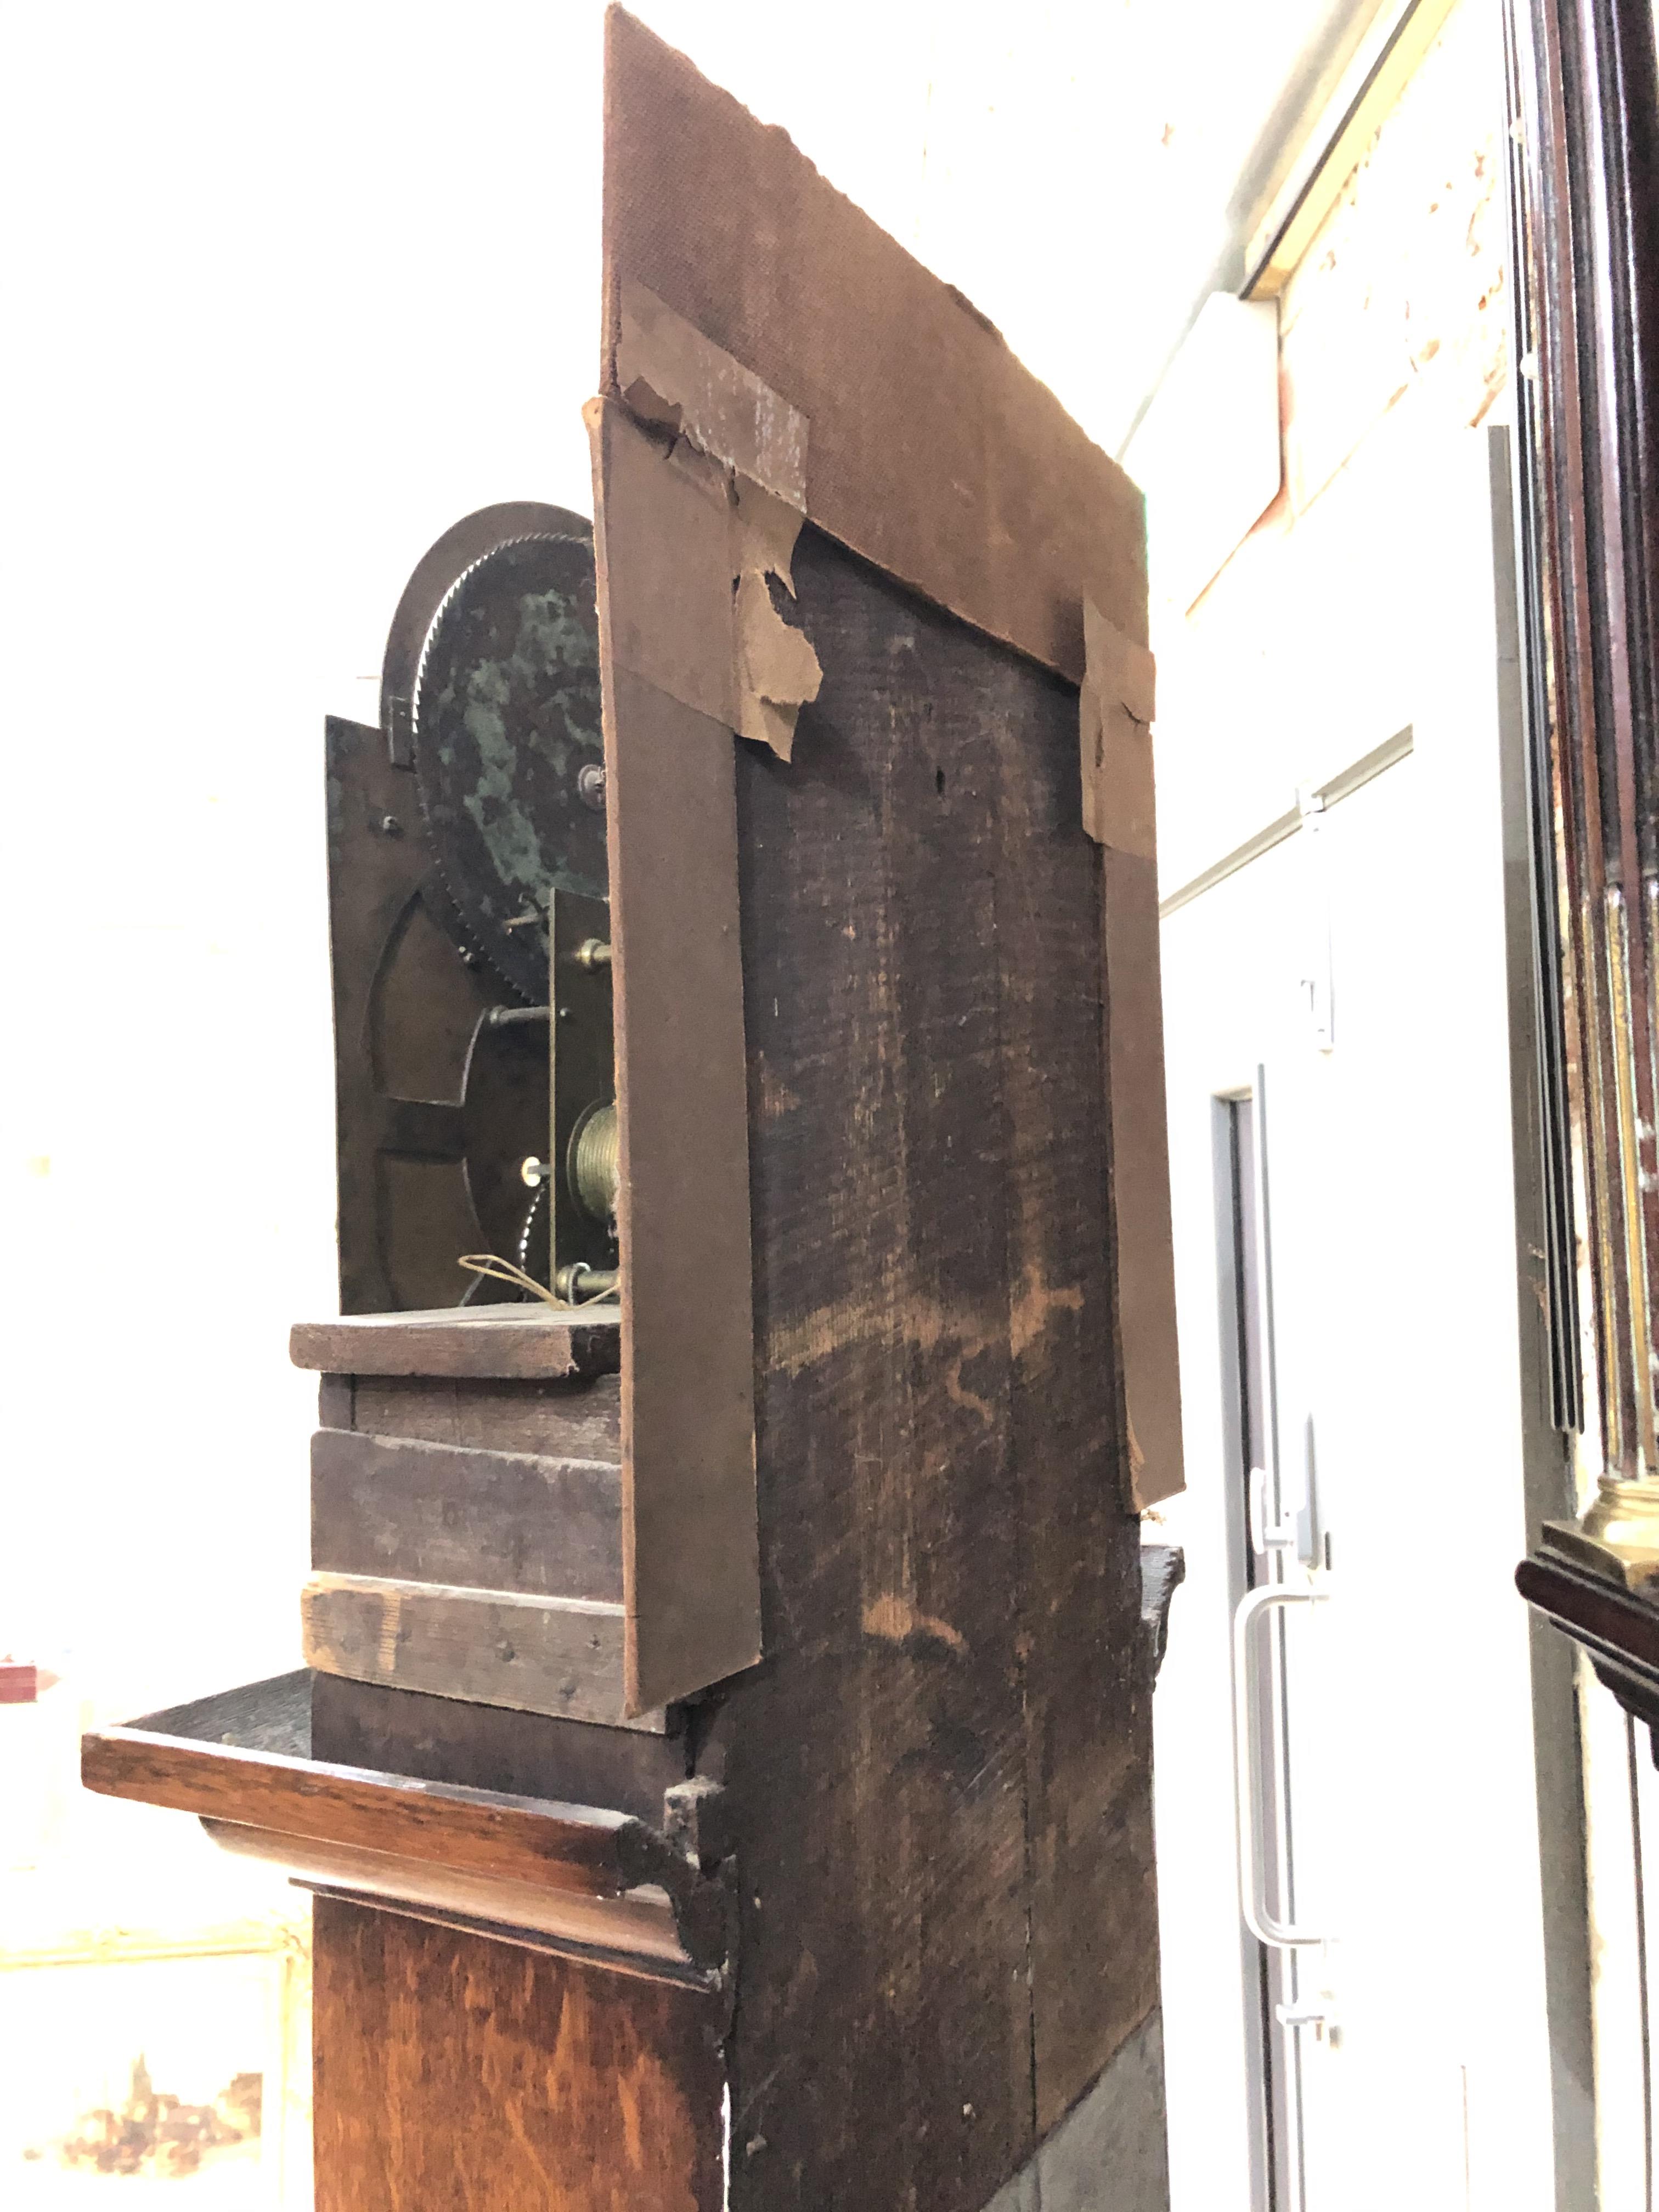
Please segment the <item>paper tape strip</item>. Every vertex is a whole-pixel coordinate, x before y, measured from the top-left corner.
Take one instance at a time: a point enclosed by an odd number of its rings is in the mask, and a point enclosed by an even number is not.
[[[616,378],[621,398],[637,419],[672,429],[769,494],[804,514],[806,509],[807,417],[641,283],[625,276],[621,280]]]
[[[1084,827],[1096,842],[1149,860],[1156,857],[1155,813],[1151,726],[1155,714],[1155,661],[1149,649],[1130,638],[1085,599],[1085,675],[1079,696]]]
[[[822,672],[809,640],[777,611],[772,581],[792,594],[790,562],[804,516],[798,507],[667,428],[647,428],[617,402],[596,398],[585,410],[594,451],[597,549],[609,611],[610,647],[621,665],[686,706],[790,758],[799,706],[817,696]]]

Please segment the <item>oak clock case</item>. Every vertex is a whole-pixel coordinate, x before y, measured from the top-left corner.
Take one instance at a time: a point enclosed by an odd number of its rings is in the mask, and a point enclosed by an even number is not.
[[[1057,2193],[1080,2135],[1135,2146],[1124,2212],[1165,2207],[1151,1797],[1151,1683],[1138,1512],[1182,1484],[1162,1077],[1143,501],[983,319],[685,59],[616,7],[606,16],[603,299],[592,440],[596,524],[527,502],[467,517],[416,568],[391,628],[378,723],[329,725],[329,840],[339,1131],[340,1315],[295,1328],[291,1357],[320,1378],[300,1674],[88,1737],[82,1773],[94,1790],[185,1808],[317,1892],[314,2100],[319,2212],[486,2202],[515,2212],[612,2212],[623,2203],[750,2212],[963,2212]]]
[[[404,588],[386,643],[379,727],[331,718],[326,731],[331,938],[337,1061],[337,1128],[341,1311],[356,1315],[523,1300],[523,1285],[462,1268],[462,1257],[493,1256],[567,1300],[614,1293],[616,1151],[603,754],[592,526],[551,506],[520,501],[480,510],[434,544]]]

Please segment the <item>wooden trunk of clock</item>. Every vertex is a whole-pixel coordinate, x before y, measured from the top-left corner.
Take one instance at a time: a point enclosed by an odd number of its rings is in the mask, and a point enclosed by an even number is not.
[[[1152,1644],[1142,1622],[1139,1509],[1181,1480],[1158,1021],[1144,556],[1139,498],[970,309],[639,25],[613,10],[608,35],[605,368],[592,427],[620,1181],[621,1302],[360,1315],[295,1330],[295,1358],[322,1376],[304,1676],[88,1738],[89,1782],[202,1813],[221,1841],[283,1864],[316,1891],[317,2199],[321,2212],[485,2202],[504,2212],[687,2207],[689,2212],[1028,2212],[1038,2204],[1162,2212],[1165,2185],[1151,1794]],[[338,732],[377,807],[375,732]],[[362,1123],[384,1153],[403,1127],[363,1087]],[[409,860],[385,866],[386,908],[416,896]],[[368,1251],[380,1218],[364,1200],[351,1234]]]

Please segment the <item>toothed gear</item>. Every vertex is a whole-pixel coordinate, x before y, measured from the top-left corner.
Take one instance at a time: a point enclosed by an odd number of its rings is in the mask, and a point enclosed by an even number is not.
[[[540,532],[501,544],[473,562],[450,587],[432,621],[421,654],[412,703],[414,767],[430,849],[464,948],[482,957],[529,1005],[548,1001],[547,899],[552,887],[599,899],[607,896],[605,818],[577,789],[581,767],[603,761],[593,556],[588,538]]]

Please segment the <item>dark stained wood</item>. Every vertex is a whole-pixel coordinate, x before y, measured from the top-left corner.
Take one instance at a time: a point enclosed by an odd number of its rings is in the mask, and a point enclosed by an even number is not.
[[[530,1595],[382,1577],[314,1573],[301,1595],[301,1641],[307,1664],[320,1671],[479,1703],[550,1715],[664,1731],[666,1723],[662,1707],[625,1717],[623,1678],[623,1612],[617,1602]]]
[[[1158,1955],[1151,1792],[1151,1679],[1140,1616],[1139,1527],[1133,1510],[1119,1346],[1132,1336],[1121,1242],[1114,1242],[1109,1178],[1117,1078],[1103,1085],[1103,1012],[1099,953],[1104,869],[1114,860],[1084,835],[1081,787],[1063,745],[1071,700],[1012,666],[1000,678],[1008,706],[987,716],[997,756],[997,961],[1012,1370],[1010,1441],[1020,1569],[1036,2123],[1045,2134],[1085,2092],[1158,2000]],[[1162,1067],[1152,1109],[1163,1126]],[[1167,1256],[1167,1176],[1161,1246]]]
[[[520,1795],[598,1805],[661,1826],[665,1790],[686,1777],[688,1759],[684,1736],[554,1718],[317,1674],[310,1677],[311,1734],[319,1754],[342,1764]]]
[[[1581,1571],[1539,1552],[1521,1561],[1515,1576],[1521,1594],[1581,1640],[1600,1645],[1635,1666],[1652,1670],[1659,1684],[1659,1606],[1608,1580]]]
[[[580,1310],[568,1318],[539,1305],[440,1310],[424,1313],[358,1316],[294,1326],[289,1353],[296,1367],[337,1375],[551,1380],[614,1372],[620,1364],[619,1330],[616,1310],[599,1307]]]
[[[460,1108],[467,1054],[477,1023],[495,994],[483,970],[467,968],[435,913],[425,840],[417,834],[419,801],[413,775],[392,765],[381,729],[331,717],[325,725],[330,927],[334,1020],[339,1281],[343,1311],[366,1312],[458,1301],[467,1285],[455,1257],[483,1236],[469,1192],[460,1141]]]
[[[1659,1764],[1659,1605],[1597,1575],[1585,1572],[1542,1550],[1531,1553],[1516,1568],[1516,1583],[1522,1596],[1589,1654],[1598,1676],[1629,1713],[1649,1728],[1656,1761]]]
[[[983,2205],[1034,2151],[1037,2112],[1058,2112],[1146,2014],[1155,1974],[1145,1665],[1135,1520],[1124,1512],[1105,1173],[1097,855],[1081,831],[1075,692],[896,588],[809,528],[794,561],[802,617],[825,671],[821,698],[800,714],[793,767],[746,745],[738,757],[758,1364],[757,1436],[766,1660],[727,1689],[697,1764],[726,1780],[743,1881],[740,1984],[732,2048],[732,2203],[742,2212]]]
[[[508,1452],[533,1452],[620,1463],[620,1377],[607,1374],[589,1380],[575,1377],[552,1382],[412,1376],[357,1376],[353,1382],[351,1419],[330,1423],[370,1433]]]
[[[822,529],[981,629],[1079,681],[1084,663],[1081,601],[1085,595],[1136,641],[1146,638],[1141,496],[960,294],[933,275],[829,184],[779,129],[768,129],[628,14],[613,7],[607,19],[605,203],[605,298],[604,390],[614,392],[622,279],[635,279],[810,419],[805,453],[806,512]]]
[[[616,1464],[497,1452],[324,1429],[313,1436],[312,1453],[312,1563],[314,1569],[524,1593],[622,1601],[621,1480]]]
[[[326,1897],[318,1899],[315,1923],[315,2124],[318,2212],[432,2212],[463,2207],[514,2212],[714,2212],[721,2201],[721,2085],[714,2003],[704,1995],[617,1976]]]
[[[1610,1473],[1631,1478],[1648,1473],[1654,1459],[1654,1359],[1659,1332],[1650,1286],[1659,1275],[1659,1179],[1652,1173],[1659,972],[1650,902],[1659,861],[1659,60],[1648,0],[1510,0],[1522,340],[1537,374],[1516,382],[1523,557],[1534,688],[1533,808],[1538,835],[1534,895],[1546,1003],[1544,1097],[1552,1123],[1551,1291],[1563,1425],[1588,1429],[1587,1448]],[[1592,1292],[1584,1389],[1577,1386],[1572,1192],[1585,1212],[1578,1230]]]
[[[92,1790],[243,1825],[520,1880],[591,1896],[617,1895],[630,1884],[623,1860],[628,1821],[616,1812],[473,1790],[134,1729],[109,1729],[82,1738],[82,1780]]]

